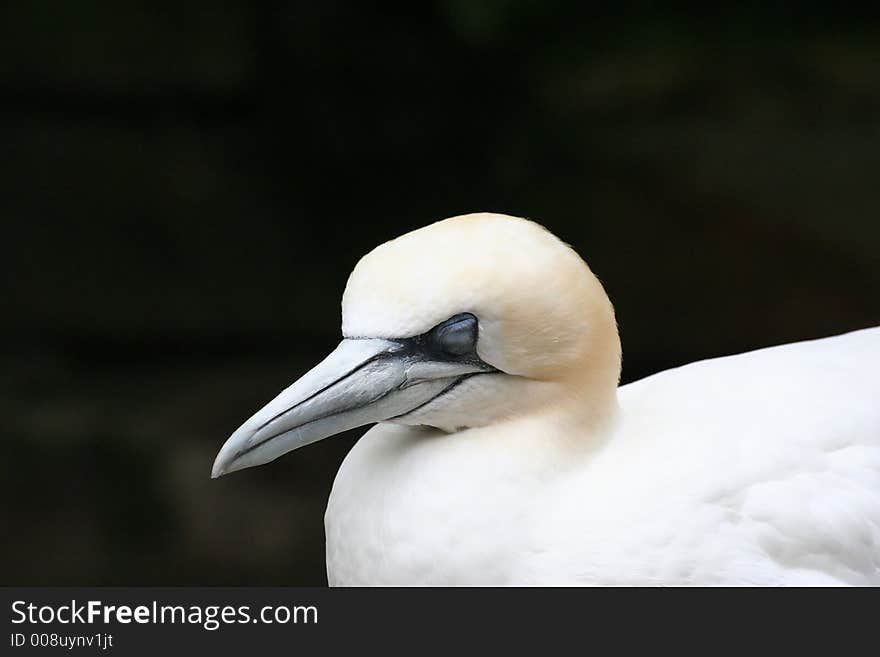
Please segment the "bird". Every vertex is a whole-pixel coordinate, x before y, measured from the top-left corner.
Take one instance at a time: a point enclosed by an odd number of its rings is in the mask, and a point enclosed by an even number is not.
[[[374,423],[347,454],[335,478],[325,514],[327,579],[333,586],[880,586],[880,327],[695,362],[620,386],[621,348],[614,309],[600,281],[574,249],[533,220],[492,213],[471,213],[432,223],[378,246],[357,262],[342,295],[342,342],[329,356],[253,415],[222,446],[213,465],[212,477],[269,462],[290,451],[355,427]]]

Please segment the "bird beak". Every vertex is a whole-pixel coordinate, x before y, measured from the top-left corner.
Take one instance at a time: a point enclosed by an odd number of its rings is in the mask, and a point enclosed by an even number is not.
[[[237,470],[267,463],[293,450],[344,431],[370,423],[399,418],[431,401],[453,387],[466,376],[493,370],[484,363],[437,360],[412,345],[411,341],[347,338],[331,354],[249,419],[225,443],[214,461],[212,479]]]

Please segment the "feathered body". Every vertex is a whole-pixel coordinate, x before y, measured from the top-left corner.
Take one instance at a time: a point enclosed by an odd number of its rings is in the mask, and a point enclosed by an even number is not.
[[[397,584],[428,585],[472,584],[629,585],[880,585],[880,327],[839,336],[697,362],[619,388],[620,413],[610,432],[585,445],[574,426],[530,418],[451,434],[379,423],[356,444],[338,473],[326,514],[328,577],[332,585]]]

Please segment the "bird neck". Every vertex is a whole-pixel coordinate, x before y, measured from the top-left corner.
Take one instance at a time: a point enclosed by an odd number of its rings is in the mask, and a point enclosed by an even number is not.
[[[549,411],[557,423],[565,428],[564,435],[577,436],[581,443],[589,444],[611,433],[616,425],[620,412],[617,393],[621,369],[621,347],[618,333],[613,320],[608,326],[594,334],[587,354],[562,383],[558,400]]]

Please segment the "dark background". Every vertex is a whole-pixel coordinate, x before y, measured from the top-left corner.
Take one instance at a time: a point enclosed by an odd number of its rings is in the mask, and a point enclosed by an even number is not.
[[[147,2],[84,0],[72,3],[31,0],[0,5],[0,199],[5,263],[0,380],[3,435],[0,459],[0,583],[9,584],[323,584],[323,514],[335,470],[361,430],[316,444],[264,467],[210,481],[212,459],[229,432],[338,343],[340,296],[351,267],[372,246],[431,221],[467,211],[491,210],[535,218],[577,248],[605,283],[622,327],[625,382],[689,361],[874,325],[879,322],[880,21],[801,4],[797,15],[774,3],[707,16],[664,11],[652,2],[635,2],[613,15],[581,2],[449,0],[388,5],[382,14],[370,3]]]

